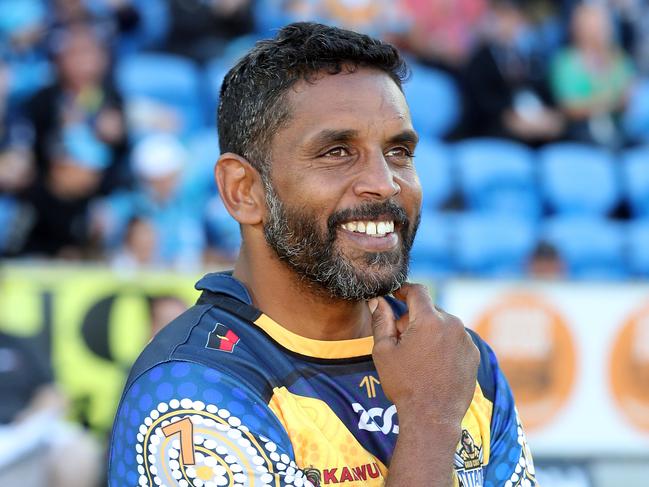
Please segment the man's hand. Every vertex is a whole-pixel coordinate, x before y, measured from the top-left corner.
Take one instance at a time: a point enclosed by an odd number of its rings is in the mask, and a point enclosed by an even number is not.
[[[382,298],[368,304],[372,313],[374,342],[373,357],[384,392],[397,407],[400,429],[399,440],[391,465],[388,485],[452,485],[452,460],[455,447],[460,438],[461,422],[471,402],[476,385],[477,368],[479,364],[479,352],[459,319],[435,308],[426,288],[420,285],[406,284],[394,296],[407,303],[409,312],[396,321],[389,303]],[[424,483],[418,484],[420,474]]]

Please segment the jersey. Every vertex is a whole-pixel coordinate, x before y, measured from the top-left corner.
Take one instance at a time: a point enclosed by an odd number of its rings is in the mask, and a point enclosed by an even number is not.
[[[226,486],[322,486],[341,484],[347,487],[383,485],[389,471],[390,460],[399,434],[398,411],[385,395],[371,356],[373,337],[341,341],[321,341],[304,338],[289,331],[254,306],[245,286],[230,275],[222,273],[205,275],[195,286],[203,292],[197,303],[156,335],[135,363],[126,384],[114,424],[110,449],[109,482],[110,487],[136,486],[203,487]],[[464,487],[535,486],[533,463],[509,388],[492,351],[475,333],[469,332],[480,352],[480,364],[473,399],[463,421],[454,461],[454,485]],[[397,317],[405,311],[403,303],[388,299]]]

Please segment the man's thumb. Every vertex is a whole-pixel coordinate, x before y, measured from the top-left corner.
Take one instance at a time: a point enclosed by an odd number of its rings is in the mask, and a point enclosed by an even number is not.
[[[392,309],[387,301],[383,298],[374,298],[368,301],[368,306],[372,315],[372,324],[373,334],[375,341],[385,337],[396,338],[397,336],[397,330],[394,315]]]

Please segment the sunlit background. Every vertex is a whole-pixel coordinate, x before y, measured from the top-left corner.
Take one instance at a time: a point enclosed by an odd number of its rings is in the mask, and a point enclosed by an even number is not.
[[[0,273],[0,485],[91,487],[105,485],[106,446],[115,409],[129,366],[150,337],[197,298],[192,283],[205,272],[228,268],[236,257],[240,236],[219,199],[211,172],[219,151],[214,117],[222,78],[232,64],[258,39],[273,36],[277,28],[294,20],[316,20],[365,32],[396,44],[408,59],[413,75],[404,87],[421,140],[415,159],[425,193],[422,222],[412,256],[412,278],[429,284],[439,303],[481,334],[492,345],[513,388],[535,457],[542,486],[648,486],[649,478],[649,4],[641,0],[577,1],[377,0],[0,0],[0,252],[4,257]]]

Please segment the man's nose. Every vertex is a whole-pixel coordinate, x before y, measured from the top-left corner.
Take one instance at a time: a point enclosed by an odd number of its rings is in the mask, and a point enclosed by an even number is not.
[[[386,200],[400,193],[401,188],[396,179],[395,173],[386,160],[384,154],[380,153],[369,155],[364,165],[364,169],[358,177],[354,185],[354,190],[357,195],[367,198]]]

